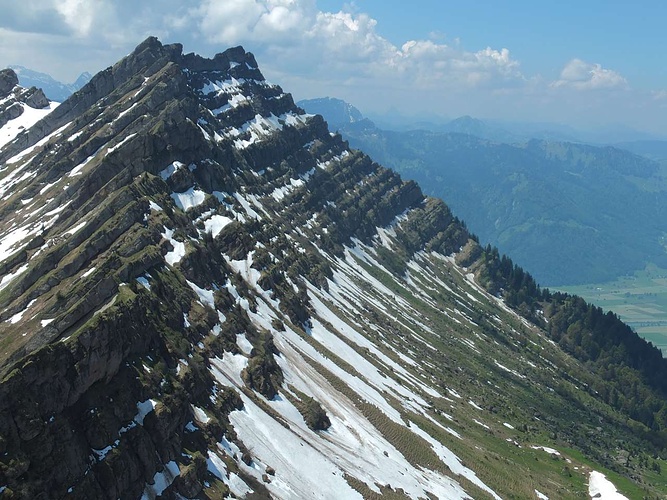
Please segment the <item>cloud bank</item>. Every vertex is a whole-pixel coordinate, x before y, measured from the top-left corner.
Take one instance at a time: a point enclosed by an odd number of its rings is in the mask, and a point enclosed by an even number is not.
[[[355,83],[361,78],[411,78],[411,83],[427,87],[439,85],[492,86],[523,80],[518,62],[511,57],[508,48],[494,49],[489,47],[475,52],[466,51],[457,47],[428,40],[409,40],[398,48],[377,32],[377,21],[364,13],[332,12],[319,12],[313,0],[233,0],[222,3],[215,0],[206,0],[191,12],[193,21],[209,41],[225,44],[241,43],[253,46],[261,46],[262,50],[292,64],[308,64],[312,74],[341,75],[341,84],[351,77]]]
[[[615,89],[629,89],[628,83],[625,78],[615,71],[603,68],[600,64],[591,64],[576,58],[568,62],[562,70],[560,75],[560,79],[551,84],[552,87],[569,87],[580,90]]]

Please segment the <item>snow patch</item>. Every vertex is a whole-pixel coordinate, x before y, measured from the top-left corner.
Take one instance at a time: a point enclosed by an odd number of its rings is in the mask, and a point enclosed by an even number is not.
[[[222,231],[222,229],[233,221],[233,220],[227,217],[219,215],[212,215],[209,219],[204,221],[205,231],[211,234],[214,238]]]
[[[209,423],[210,419],[202,408],[192,405],[192,407],[196,420],[204,424]]]
[[[136,403],[137,409],[137,413],[134,417],[133,420],[140,425],[143,425],[144,420],[146,416],[149,413],[153,411],[157,403],[155,400],[149,399],[148,400],[141,402]]]
[[[195,284],[187,280],[186,281],[189,286],[198,296],[201,303],[209,306],[215,310],[214,297],[214,291],[201,288]]]
[[[149,202],[149,206],[152,211],[163,211],[162,207],[158,205],[158,204],[151,200]]]
[[[609,500],[629,500],[625,496],[618,492],[614,484],[609,481],[604,474],[596,471],[591,471],[589,478],[589,494],[592,499]]]
[[[201,204],[205,201],[206,193],[193,187],[182,193],[173,193],[170,195],[174,202],[181,210],[186,211],[191,208],[195,207]]]
[[[174,161],[164,169],[159,172],[160,177],[165,181],[170,178],[173,174],[185,166],[185,164],[179,161]]]
[[[73,235],[74,234],[84,227],[87,223],[85,220],[74,227],[67,231],[66,232],[65,234]]]
[[[146,277],[143,276],[141,277],[136,278],[137,282],[138,282],[145,288],[150,291],[151,288],[149,283]]]
[[[85,278],[91,275],[96,269],[96,267],[94,266],[85,272],[80,276],[83,278]]]
[[[165,255],[165,260],[168,264],[173,265],[179,262],[185,255],[185,243],[177,241],[173,238],[174,230],[168,229],[164,226],[165,232],[160,235],[171,243],[173,250],[169,252]]]
[[[249,356],[252,352],[253,346],[248,340],[245,333],[240,333],[242,334],[237,334],[236,343],[240,350],[245,354]]]
[[[542,450],[549,454],[560,456],[560,452],[552,448],[543,446],[531,446],[532,449],[538,450]]]
[[[27,263],[22,266],[18,268],[15,272],[5,275],[0,282],[0,290],[4,289],[8,284],[18,276],[24,272],[29,268]],[[0,241],[0,247],[3,245]]]
[[[470,400],[467,402],[473,407],[478,410],[483,410],[483,408],[476,404],[474,401]]]
[[[146,484],[141,500],[151,500],[161,495],[173,482],[180,474],[179,466],[175,461],[171,461],[164,465],[166,466],[162,472],[156,472],[153,478],[153,484]]]
[[[112,153],[120,148],[126,143],[138,134],[134,133],[129,135],[117,144],[115,146],[111,147],[107,150],[107,155]]]
[[[0,147],[10,142],[21,132],[28,129],[55,109],[60,104],[52,101],[47,107],[40,109],[33,108],[23,103],[17,103],[23,108],[23,112],[16,118],[7,122],[4,126],[0,128]]]

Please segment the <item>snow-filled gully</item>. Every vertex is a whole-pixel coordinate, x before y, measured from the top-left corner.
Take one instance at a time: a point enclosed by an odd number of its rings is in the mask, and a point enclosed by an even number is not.
[[[286,378],[280,393],[272,402],[255,394],[281,416],[280,422],[240,390],[244,409],[230,413],[230,420],[240,440],[250,449],[256,462],[250,466],[238,463],[244,472],[259,479],[268,465],[275,470],[275,476],[265,486],[279,498],[360,498],[359,493],[350,486],[344,478],[345,473],[358,479],[374,492],[380,493],[380,487],[402,488],[411,498],[424,497],[429,493],[439,498],[470,498],[455,480],[440,473],[413,465],[381,433],[350,398],[336,390],[324,374],[329,373],[343,382],[360,400],[379,408],[386,417],[415,435],[415,439],[423,441],[455,475],[461,475],[496,498],[500,498],[489,488],[448,449],[408,419],[411,412],[433,419],[427,412],[428,402],[416,390],[435,398],[440,394],[388,356],[348,322],[342,321],[335,311],[346,308],[337,298],[354,293],[360,301],[368,300],[355,283],[358,278],[377,284],[355,261],[347,262],[345,275],[336,270],[334,281],[341,281],[345,276],[346,289],[328,293],[309,286],[309,295],[315,312],[308,330],[309,341],[285,324],[285,331],[274,331],[270,321],[277,317],[278,304],[256,286],[256,276],[244,276],[260,294],[255,312],[247,309],[248,316],[258,328],[272,331],[275,345],[281,354],[275,357]],[[320,402],[332,422],[327,431],[314,432],[307,427],[302,416],[285,395],[290,386]],[[242,354],[227,354],[212,361],[212,373],[220,384],[240,389],[243,385],[241,372],[249,360]],[[334,352],[352,366],[356,373],[349,373],[322,352]],[[434,421],[441,428],[456,438],[462,439],[458,433]],[[417,312],[404,302],[401,307],[411,316]],[[402,384],[381,372],[392,371]],[[237,272],[246,267],[241,261],[234,262]],[[384,288],[379,292],[386,297],[390,292]],[[375,308],[382,311],[382,305],[375,301]]]

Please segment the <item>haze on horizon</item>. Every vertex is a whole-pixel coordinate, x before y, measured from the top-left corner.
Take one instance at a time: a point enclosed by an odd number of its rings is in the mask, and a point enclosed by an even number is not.
[[[266,77],[294,94],[295,100],[327,96],[344,99],[368,113],[382,114],[394,110],[402,114],[453,118],[464,115],[509,121],[554,122],[585,129],[624,126],[667,138],[667,70],[659,54],[667,39],[662,23],[667,16],[667,4],[651,0],[639,6],[615,0],[564,1],[548,6],[525,0],[512,1],[511,8],[493,0],[466,2],[424,0],[408,8],[403,2],[372,0],[345,2],[338,0],[149,0],[140,4],[124,0],[0,0],[0,67],[19,65],[50,74],[61,81],[71,82],[83,71],[94,73],[116,62],[149,35],[156,35],[163,43],[182,42],[185,51],[210,56],[237,44],[254,53]]]

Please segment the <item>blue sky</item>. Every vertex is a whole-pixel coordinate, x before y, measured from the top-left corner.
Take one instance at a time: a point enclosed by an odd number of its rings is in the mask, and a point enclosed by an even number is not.
[[[405,2],[393,0],[357,0],[354,4],[359,11],[371,13],[378,22],[378,31],[398,46],[408,39],[428,38],[430,33],[438,33],[451,42],[457,38],[471,50],[490,47],[507,47],[520,62],[526,72],[556,76],[561,65],[574,58],[589,60],[618,69],[627,77],[648,88],[658,83],[667,88],[667,65],[661,61],[661,46],[666,42],[667,2],[656,1],[580,0],[513,1],[473,0],[466,1],[436,0],[420,0],[406,9]],[[317,2],[324,9],[334,11],[339,10],[349,3],[333,0]]]
[[[496,0],[436,1],[357,0],[350,2],[327,0],[147,0],[140,2],[125,0],[0,0],[0,68],[14,63],[49,73],[62,81],[72,81],[83,71],[96,72],[114,63],[148,35],[157,35],[164,43],[181,42],[186,50],[209,56],[239,43],[255,54],[266,77],[294,94],[295,99],[328,96],[343,98],[368,113],[383,113],[392,108],[404,114],[429,114],[452,118],[466,114],[482,118],[518,121],[557,122],[584,128],[600,128],[619,124],[667,136],[667,67],[663,53],[666,42],[667,1],[622,2],[617,0],[505,1]]]

